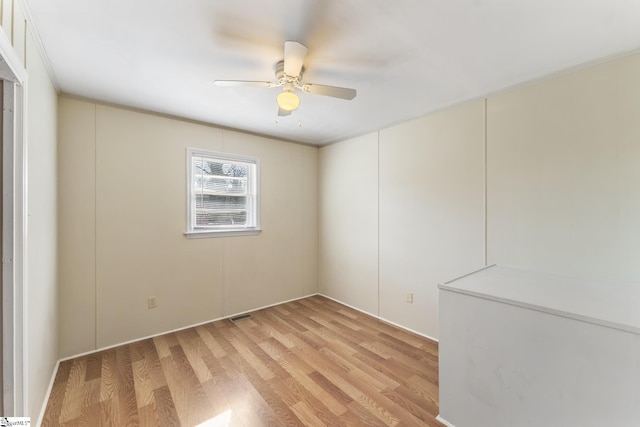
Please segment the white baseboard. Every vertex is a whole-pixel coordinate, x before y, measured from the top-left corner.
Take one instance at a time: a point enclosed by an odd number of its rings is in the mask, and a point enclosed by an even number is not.
[[[38,418],[36,422],[36,427],[40,427],[42,423],[45,412],[50,396],[58,369],[59,369],[60,361],[58,360],[55,365],[50,381],[49,385],[46,392],[44,401]]]
[[[438,339],[399,324],[341,301],[321,293],[315,293],[307,295],[248,310],[213,319],[163,332],[158,333],[122,342],[77,354],[59,359],[58,363],[69,360],[125,345],[152,338],[165,334],[177,332],[217,321],[226,319],[244,314],[295,301],[314,296],[319,295],[355,310],[373,317],[384,322],[405,330],[438,343]]]
[[[317,295],[317,293],[307,295],[276,303],[252,309],[205,321],[170,330],[126,341],[92,350],[82,353],[66,357],[59,360],[61,362],[85,356],[106,350],[148,339],[167,334],[177,332],[191,328],[226,319],[255,311],[256,311],[282,304],[295,301]]]
[[[455,427],[455,426],[444,419],[439,415],[436,418],[437,421],[443,424],[448,427]]]
[[[386,323],[390,324],[399,328],[423,337],[435,342],[439,342],[439,340],[435,338],[420,332],[414,330],[379,316],[368,312],[359,308],[343,302],[339,300],[326,295],[321,293],[317,294],[343,305],[360,312],[373,317]]]

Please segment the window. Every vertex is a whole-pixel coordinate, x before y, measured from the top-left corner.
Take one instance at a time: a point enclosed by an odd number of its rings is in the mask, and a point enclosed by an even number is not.
[[[253,234],[259,233],[259,162],[257,158],[193,149],[188,148],[187,154],[188,207],[187,212],[187,237],[208,237]]]

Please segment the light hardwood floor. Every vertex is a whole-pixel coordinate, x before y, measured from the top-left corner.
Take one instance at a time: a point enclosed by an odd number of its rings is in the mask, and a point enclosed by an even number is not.
[[[438,412],[438,343],[400,329],[320,296],[315,296],[254,312],[252,318],[233,323],[223,320],[80,357],[60,364],[41,426],[242,426],[442,426],[434,419]]]

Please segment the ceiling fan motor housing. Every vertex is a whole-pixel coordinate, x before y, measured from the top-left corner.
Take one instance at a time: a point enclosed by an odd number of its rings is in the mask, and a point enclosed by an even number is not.
[[[281,60],[276,64],[275,69],[275,76],[279,84],[284,87],[287,83],[291,83],[295,87],[297,87],[302,79],[304,68],[301,69],[298,76],[293,76],[287,75],[284,71],[284,60]]]

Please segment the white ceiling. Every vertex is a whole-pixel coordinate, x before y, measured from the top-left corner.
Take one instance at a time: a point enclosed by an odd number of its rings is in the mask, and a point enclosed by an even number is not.
[[[640,0],[208,0],[27,0],[61,92],[300,142],[321,145],[372,131],[470,99],[604,57],[634,51],[640,48]],[[278,88],[221,88],[211,84],[216,79],[253,80],[274,80],[274,66],[283,56],[283,41],[296,40],[309,46],[303,81],[358,89],[358,95],[352,102],[302,93],[300,109],[276,122]]]

